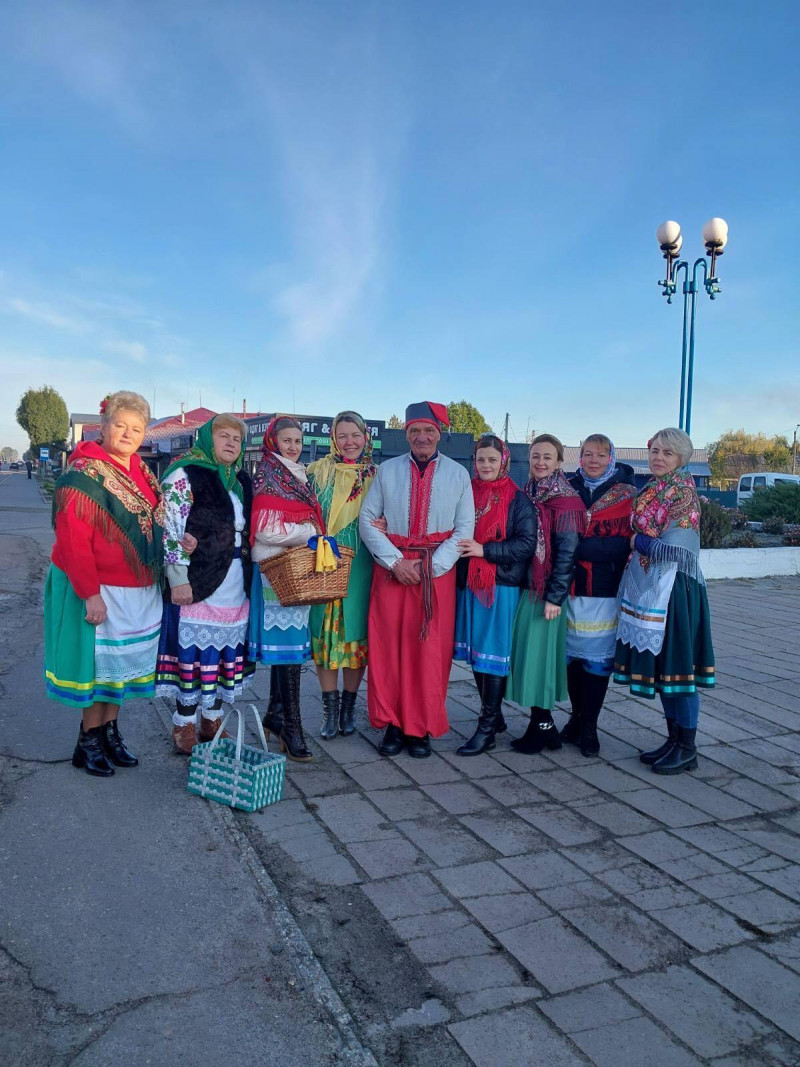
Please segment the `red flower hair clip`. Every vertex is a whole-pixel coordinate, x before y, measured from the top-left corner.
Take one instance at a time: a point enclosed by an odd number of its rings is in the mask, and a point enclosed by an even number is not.
[[[108,402],[111,398],[111,394],[107,394],[101,402],[99,406],[99,413],[104,416],[107,406]]]

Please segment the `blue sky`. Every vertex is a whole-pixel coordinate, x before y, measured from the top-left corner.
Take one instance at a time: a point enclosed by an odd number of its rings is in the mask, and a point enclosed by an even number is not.
[[[664,275],[654,230],[667,217],[682,222],[686,254],[701,254],[700,226],[713,214],[729,220],[731,241],[720,263],[722,296],[699,304],[693,438],[701,446],[729,427],[789,435],[800,418],[800,369],[794,267],[798,220],[800,6],[790,0],[714,4],[579,0],[571,4],[469,0],[205,2],[11,2],[0,39],[0,352],[0,444],[27,444],[13,417],[18,397],[29,385],[53,384],[73,411],[92,411],[108,390],[131,387],[145,393],[159,416],[200,403],[221,410],[235,406],[326,414],[354,406],[370,418],[386,418],[414,399],[469,399],[499,429],[508,410],[513,440],[535,427],[574,443],[590,432],[607,431],[619,445],[641,445],[657,427],[676,423],[682,304],[667,306],[655,282]]]

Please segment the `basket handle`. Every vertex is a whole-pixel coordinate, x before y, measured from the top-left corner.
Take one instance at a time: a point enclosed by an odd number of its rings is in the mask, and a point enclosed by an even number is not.
[[[255,705],[251,704],[250,708],[253,713],[256,722],[257,732],[264,750],[269,753],[268,744],[264,732],[260,716]]]
[[[229,718],[235,713],[238,719],[235,757],[237,761],[241,759],[241,750],[243,742],[244,724],[242,712],[237,707],[231,707],[222,720],[219,729],[210,743],[210,748],[206,751],[210,754],[217,745],[222,735]]]

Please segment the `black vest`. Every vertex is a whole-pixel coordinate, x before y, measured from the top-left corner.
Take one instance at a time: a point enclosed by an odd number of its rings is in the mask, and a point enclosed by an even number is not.
[[[197,538],[198,544],[190,559],[188,578],[195,603],[207,599],[223,582],[234,557],[235,545],[234,506],[216,471],[188,464],[185,469],[192,491],[193,502],[186,526],[186,532]],[[245,593],[249,596],[252,573],[249,537],[249,529],[252,500],[252,487],[249,475],[240,470],[237,477],[243,488],[245,528],[241,536],[241,553]]]

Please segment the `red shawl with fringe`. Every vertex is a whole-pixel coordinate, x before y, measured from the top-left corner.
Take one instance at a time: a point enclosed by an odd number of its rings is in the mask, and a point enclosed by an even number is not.
[[[57,482],[53,504],[53,523],[56,530],[56,541],[52,556],[53,562],[66,573],[77,594],[84,599],[99,592],[100,584],[143,587],[153,584],[161,577],[163,505],[158,480],[136,454],[131,457],[130,469],[126,470],[97,442],[81,442],[71,454],[67,468]]]
[[[285,524],[313,523],[318,533],[325,533],[325,524],[320,505],[312,487],[297,477],[281,458],[275,432],[276,416],[271,421],[265,433],[260,461],[253,479],[253,500],[251,524],[251,543],[255,541],[255,534],[269,527],[277,527],[280,532],[285,532]]]

